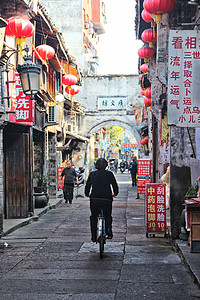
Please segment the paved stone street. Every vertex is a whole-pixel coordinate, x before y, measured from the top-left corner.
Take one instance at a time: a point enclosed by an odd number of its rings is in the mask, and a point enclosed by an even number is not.
[[[1,262],[0,269],[0,300],[52,300],[75,299],[94,300],[98,299],[109,300],[150,299],[179,299],[184,300],[200,298],[200,291],[194,283],[192,278],[183,265],[180,258],[173,250],[169,241],[162,236],[146,238],[144,212],[144,199],[136,199],[136,188],[131,187],[130,174],[116,174],[120,187],[120,194],[115,198],[113,206],[113,225],[114,239],[106,243],[104,258],[99,259],[98,246],[90,241],[89,214],[89,202],[87,198],[76,198],[72,205],[63,203],[56,209],[52,210],[40,217],[38,221],[17,230],[0,240],[1,244],[0,255]],[[7,247],[2,244],[8,243]]]

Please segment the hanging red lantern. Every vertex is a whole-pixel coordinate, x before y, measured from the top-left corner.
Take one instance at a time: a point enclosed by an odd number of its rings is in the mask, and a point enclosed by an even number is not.
[[[73,95],[78,94],[80,90],[79,87],[80,86],[74,85],[70,86],[66,86],[65,91],[67,93],[73,96]]]
[[[143,147],[145,144],[145,142],[144,139],[140,140],[139,144],[140,143]]]
[[[153,47],[153,42],[156,42],[157,40],[157,32],[154,32],[151,28],[149,29],[144,30],[141,36],[141,37],[144,42],[148,42],[149,43],[149,47]]]
[[[145,97],[150,98],[151,98],[151,87],[147,87],[149,88],[145,89]]]
[[[139,49],[138,52],[138,56],[144,59],[144,60],[146,63],[148,59],[154,55],[154,49],[149,47],[143,47]]]
[[[143,10],[141,14],[143,20],[148,23],[149,22],[151,22],[151,24],[154,23],[154,20],[148,12],[144,9]]]
[[[22,47],[25,43],[25,38],[27,38],[33,36],[34,32],[34,27],[32,23],[27,19],[22,17],[12,17],[7,20],[8,24],[5,30],[5,34],[9,36],[14,37],[16,40],[16,44],[20,46],[20,50]]]
[[[149,139],[150,138],[146,137],[142,140],[144,140],[144,144],[148,144]]]
[[[170,12],[173,8],[175,4],[175,0],[145,0],[143,4],[144,9],[149,13],[151,14],[155,14],[156,16],[156,22],[158,23],[162,21],[162,14]]]
[[[148,106],[151,106],[151,98],[145,98],[144,100],[144,104]]]
[[[148,63],[145,63],[141,65],[140,68],[141,71],[146,74],[148,71]]]
[[[148,23],[149,21],[151,24],[152,29],[153,27],[153,32],[155,32],[155,24],[154,20],[150,14],[144,9],[143,10],[141,14],[143,20]]]
[[[76,84],[77,82],[77,77],[73,75],[69,74],[65,75],[62,77],[62,82],[64,85],[71,86]]]
[[[141,88],[141,93],[140,91],[141,95],[145,96],[145,90]]]
[[[48,45],[43,44],[45,45],[43,45],[37,46],[34,53],[36,58],[41,59],[42,57],[42,59],[46,64],[47,58],[48,60],[51,59],[55,54],[55,49]]]
[[[141,81],[143,74],[140,74],[139,77],[139,81]]]

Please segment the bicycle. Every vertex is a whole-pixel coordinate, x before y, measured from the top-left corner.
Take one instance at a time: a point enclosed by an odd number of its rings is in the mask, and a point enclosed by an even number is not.
[[[103,258],[104,246],[105,242],[106,244],[106,236],[105,223],[105,219],[103,211],[103,209],[101,209],[101,214],[98,215],[97,224],[97,243],[99,243],[99,249],[100,257],[101,259]]]

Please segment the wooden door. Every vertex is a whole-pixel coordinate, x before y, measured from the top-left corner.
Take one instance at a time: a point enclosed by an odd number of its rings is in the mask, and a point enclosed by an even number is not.
[[[31,184],[30,171],[30,138],[29,133],[11,133],[7,132],[5,138],[5,146],[4,150],[5,156],[5,218],[18,218],[27,217],[29,209],[30,203],[30,188]]]

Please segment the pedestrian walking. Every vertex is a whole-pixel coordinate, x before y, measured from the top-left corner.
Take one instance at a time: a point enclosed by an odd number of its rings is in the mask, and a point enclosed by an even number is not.
[[[116,158],[115,157],[114,166],[115,173],[117,173],[118,167],[118,159]]]
[[[114,175],[111,171],[105,170],[108,165],[108,161],[103,158],[99,158],[95,165],[97,171],[91,172],[87,180],[85,188],[85,195],[90,198],[90,206],[91,214],[90,219],[91,233],[92,237],[91,238],[93,242],[96,242],[97,218],[100,213],[103,208],[104,210],[105,221],[106,229],[106,233],[109,239],[113,237],[112,228],[112,207],[113,197],[117,195],[119,191],[117,182]]]
[[[73,198],[74,184],[75,178],[78,186],[79,185],[78,178],[75,169],[71,166],[71,162],[69,161],[66,162],[66,166],[63,170],[61,174],[62,178],[64,177],[64,184],[63,191],[64,195],[65,203],[68,203],[68,201],[71,205]]]
[[[136,186],[137,184],[136,180],[137,170],[137,162],[136,157],[133,157],[133,158],[130,164],[130,167],[129,167],[132,179],[132,186]]]

